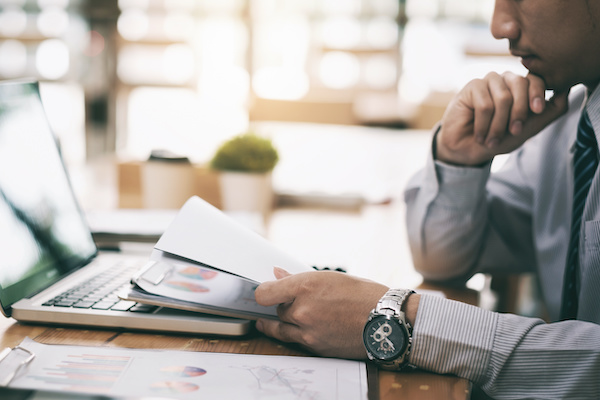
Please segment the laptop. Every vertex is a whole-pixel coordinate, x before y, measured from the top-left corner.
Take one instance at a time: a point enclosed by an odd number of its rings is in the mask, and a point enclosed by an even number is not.
[[[22,322],[151,331],[238,336],[246,334],[250,327],[250,321],[144,305],[119,299],[117,293],[128,285],[132,274],[149,261],[149,256],[99,251],[72,189],[60,152],[57,140],[48,124],[39,91],[39,84],[34,81],[0,81],[0,307],[3,314]]]

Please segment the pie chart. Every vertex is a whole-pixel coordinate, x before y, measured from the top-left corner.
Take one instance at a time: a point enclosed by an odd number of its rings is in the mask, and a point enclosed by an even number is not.
[[[196,377],[204,375],[207,371],[201,368],[190,366],[179,366],[170,366],[161,368],[161,372],[165,372],[172,376],[181,377]]]

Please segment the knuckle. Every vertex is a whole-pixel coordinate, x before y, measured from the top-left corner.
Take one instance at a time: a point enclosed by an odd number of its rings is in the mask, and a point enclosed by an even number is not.
[[[291,312],[289,316],[292,321],[296,324],[300,326],[304,326],[308,324],[310,317],[310,313],[308,313],[304,307],[295,307]]]
[[[317,336],[316,336],[310,332],[304,332],[302,335],[302,343],[307,347],[311,349],[315,349],[316,348],[318,344],[318,340]]]
[[[495,79],[499,78],[501,76],[496,72],[492,72],[494,71],[487,73],[485,77],[486,80]]]
[[[481,113],[485,114],[489,114],[493,113],[495,107],[493,102],[490,100],[483,100],[478,104],[478,108]]]
[[[505,89],[500,91],[497,96],[497,100],[499,104],[504,105],[511,105],[513,102],[513,97],[510,91]]]
[[[510,82],[524,82],[528,80],[525,77],[521,76],[509,71],[507,71],[502,74],[502,77],[505,81]]]
[[[477,78],[472,80],[465,86],[464,91],[473,90],[484,87],[487,85],[485,80],[483,79]]]

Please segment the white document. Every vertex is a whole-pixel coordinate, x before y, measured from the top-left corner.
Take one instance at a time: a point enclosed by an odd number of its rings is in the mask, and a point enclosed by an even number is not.
[[[187,201],[180,210],[175,218],[156,244],[154,249],[181,257],[261,283],[273,279],[273,267],[278,266],[292,273],[297,273],[312,270],[309,266],[302,263],[277,248],[262,236],[240,224],[210,204],[198,197],[194,196]]]
[[[22,368],[8,387],[14,388],[66,393],[80,393],[109,396],[139,398],[202,399],[236,400],[240,399],[283,400],[301,399],[320,400],[367,400],[366,368],[364,362],[314,357],[276,356],[161,350],[145,350],[101,347],[44,345],[27,338],[19,345],[35,353],[35,358],[26,368]]]
[[[211,268],[206,268],[162,252],[151,257],[156,260],[150,262],[131,279],[134,285],[120,295],[123,299],[161,306],[244,319],[271,318],[277,318],[276,306],[265,307],[256,303],[254,292],[258,285],[256,282]]]

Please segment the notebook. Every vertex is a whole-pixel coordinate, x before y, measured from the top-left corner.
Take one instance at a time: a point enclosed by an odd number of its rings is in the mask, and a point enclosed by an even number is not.
[[[0,81],[0,304],[3,315],[24,322],[87,326],[118,329],[211,334],[233,336],[243,335],[249,331],[250,322],[244,319],[221,317],[157,307],[153,307],[120,300],[116,293],[126,285],[135,271],[148,261],[148,255],[129,255],[122,253],[106,253],[98,250],[84,216],[71,187],[56,139],[48,124],[39,91],[39,83],[30,81]]]

